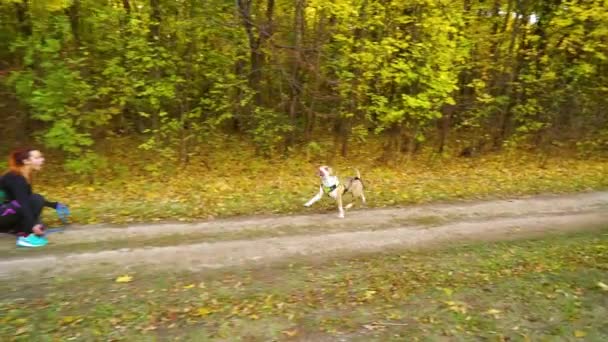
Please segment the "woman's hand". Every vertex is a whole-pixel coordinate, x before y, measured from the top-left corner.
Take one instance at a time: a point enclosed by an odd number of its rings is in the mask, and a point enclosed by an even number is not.
[[[44,235],[44,226],[41,224],[36,224],[32,229],[32,231],[35,235],[40,236]]]
[[[59,203],[58,203],[56,207],[56,212],[59,218],[62,222],[64,225],[68,224],[68,217],[70,216],[70,212],[68,208],[65,204]]]

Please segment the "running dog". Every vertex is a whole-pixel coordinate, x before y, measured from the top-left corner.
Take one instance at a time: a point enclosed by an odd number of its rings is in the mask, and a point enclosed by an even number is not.
[[[357,198],[360,198],[364,205],[366,201],[364,194],[364,187],[359,170],[355,169],[356,173],[356,177],[350,177],[346,178],[344,183],[341,183],[338,177],[334,175],[331,167],[325,165],[320,167],[317,174],[320,178],[321,182],[319,192],[314,197],[304,204],[307,208],[322,198],[324,194],[326,194],[337,201],[340,218],[344,218],[343,195],[350,192],[354,201],[346,205],[346,209],[351,208]]]

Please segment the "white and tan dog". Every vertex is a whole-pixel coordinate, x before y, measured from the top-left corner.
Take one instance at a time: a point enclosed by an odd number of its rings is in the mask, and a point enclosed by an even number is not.
[[[344,183],[340,182],[337,176],[333,175],[333,170],[328,166],[321,166],[318,170],[318,175],[321,180],[319,191],[314,197],[304,204],[307,208],[322,198],[324,193],[337,201],[340,219],[344,217],[343,198],[344,194],[349,193],[353,196],[353,201],[359,197],[364,205],[366,200],[363,192],[364,188],[360,173],[359,171],[355,169],[357,174],[355,177],[347,177]],[[354,202],[350,202],[346,207],[347,210],[353,206]]]

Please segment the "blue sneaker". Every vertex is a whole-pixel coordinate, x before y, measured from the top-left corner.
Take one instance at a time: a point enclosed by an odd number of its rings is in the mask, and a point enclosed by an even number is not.
[[[19,237],[17,240],[16,245],[20,247],[40,247],[44,246],[48,244],[48,240],[44,237],[41,237],[34,234],[31,234],[26,237]]]

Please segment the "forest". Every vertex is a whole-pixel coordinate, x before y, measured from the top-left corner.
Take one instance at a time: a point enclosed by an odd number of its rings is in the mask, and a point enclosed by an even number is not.
[[[346,0],[235,0],[148,0],[1,0],[0,5],[0,76],[2,93],[0,131],[5,142],[36,142],[65,156],[67,165],[79,173],[103,159],[96,146],[113,137],[136,137],[140,149],[151,150],[184,166],[210,141],[239,137],[246,140],[260,158],[287,157],[303,152],[314,155],[326,151],[347,158],[357,144],[372,141],[380,145],[377,162],[400,161],[426,150],[434,153],[467,156],[510,148],[538,151],[545,154],[566,149],[587,154],[606,152],[608,137],[608,14],[606,1],[519,0],[461,1],[429,0],[398,1]]]

